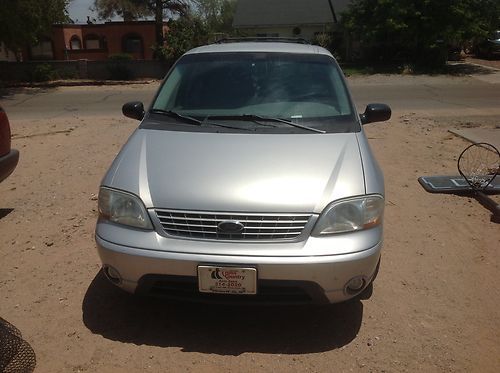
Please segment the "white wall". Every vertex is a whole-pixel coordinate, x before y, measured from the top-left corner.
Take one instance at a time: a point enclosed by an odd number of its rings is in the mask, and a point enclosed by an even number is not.
[[[295,26],[290,26],[288,27],[263,27],[247,29],[242,28],[238,29],[249,36],[257,36],[259,35],[271,37],[277,36],[282,37],[300,37],[309,40],[313,40],[315,33],[324,32],[326,28],[323,26],[298,26],[302,32],[298,35],[294,35],[293,31]]]

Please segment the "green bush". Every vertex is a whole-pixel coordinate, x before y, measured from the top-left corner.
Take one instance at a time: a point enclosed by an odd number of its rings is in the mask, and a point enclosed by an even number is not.
[[[35,82],[42,82],[57,79],[58,76],[56,70],[49,64],[45,63],[36,65],[28,71],[28,76],[30,81]]]
[[[107,69],[109,74],[109,79],[114,80],[128,80],[132,79],[133,75],[131,70],[127,63],[133,59],[129,54],[114,54],[116,55],[111,55],[108,59],[107,65]]]
[[[353,41],[359,42],[360,50],[368,62],[375,63],[403,64],[415,67],[419,70],[425,69],[434,70],[446,67],[448,45],[461,45],[466,41],[496,27],[500,16],[500,0],[441,0],[437,1],[427,0],[352,0],[346,12],[342,14],[341,25],[349,34]]]
[[[333,38],[332,37],[331,33],[326,32],[322,32],[315,35],[313,40],[313,44],[318,45],[324,48],[329,49],[331,46]]]
[[[165,36],[166,45],[156,49],[155,54],[158,59],[169,61],[175,61],[185,52],[193,48],[207,43],[208,33],[206,26],[198,19],[191,19],[186,17],[182,17],[175,20],[170,20],[168,23],[169,31]]]
[[[57,74],[59,79],[78,79],[79,77],[79,75],[77,71],[73,69],[69,68],[62,68],[64,69],[60,69]]]

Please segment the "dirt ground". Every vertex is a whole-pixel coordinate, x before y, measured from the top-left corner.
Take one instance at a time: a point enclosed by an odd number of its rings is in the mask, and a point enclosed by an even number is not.
[[[448,128],[498,125],[498,115],[483,121],[454,115],[434,117],[432,113],[396,112],[389,122],[365,126],[371,145],[384,171],[386,183],[385,245],[380,273],[371,299],[324,307],[228,307],[169,303],[154,299],[139,299],[125,294],[108,284],[99,271],[100,263],[92,238],[96,217],[96,196],[101,178],[112,160],[138,123],[121,117],[69,117],[12,122],[13,146],[21,150],[21,159],[15,174],[0,184],[0,316],[16,326],[37,354],[37,372],[204,371],[322,372],[327,371],[396,372],[408,371],[497,372],[500,365],[500,303],[499,270],[500,226],[490,222],[490,213],[472,198],[426,193],[416,180],[421,175],[456,174],[456,158],[468,142],[449,133]]]
[[[468,56],[466,59],[467,62],[481,65],[491,67],[496,69],[500,69],[500,58],[490,59],[491,60],[480,59],[473,56]]]

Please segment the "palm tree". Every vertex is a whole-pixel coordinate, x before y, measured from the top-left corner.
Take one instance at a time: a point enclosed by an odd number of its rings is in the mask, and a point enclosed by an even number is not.
[[[170,17],[176,14],[186,14],[189,8],[189,4],[188,0],[94,0],[94,6],[98,13],[100,19],[108,19],[114,16],[122,17],[126,21],[132,21],[142,17],[150,16],[154,16],[156,25],[155,32],[157,45],[163,45],[163,21],[165,16]]]

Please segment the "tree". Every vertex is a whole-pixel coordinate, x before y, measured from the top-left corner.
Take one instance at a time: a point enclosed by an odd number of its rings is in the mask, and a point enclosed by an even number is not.
[[[146,1],[136,0],[94,0],[94,6],[98,13],[98,17],[101,19],[108,19],[117,16],[122,17],[126,21],[132,21],[150,14]]]
[[[196,17],[200,18],[211,33],[230,33],[233,29],[232,25],[237,2],[236,0],[192,0],[194,12],[193,12]]]
[[[173,14],[177,14],[184,15],[188,12],[189,8],[189,4],[187,0],[149,0],[150,5],[150,9],[154,10],[156,26],[156,37],[157,45],[163,45],[163,25],[164,13],[171,17]]]
[[[173,62],[188,50],[207,43],[208,32],[206,27],[200,19],[195,17],[181,17],[178,19],[168,21],[169,32],[165,36],[166,45],[159,50],[159,54],[166,60]]]
[[[220,9],[219,22],[220,31],[229,33],[229,32],[233,31],[233,24],[234,16],[236,11],[237,1],[235,0],[224,0]]]
[[[49,33],[53,24],[69,22],[69,18],[66,10],[69,0],[46,0],[42,1],[36,0],[0,0],[0,41],[4,42],[7,47],[13,51],[18,51],[23,48],[30,45],[36,45],[39,41],[41,37]]]
[[[116,15],[123,17],[126,20],[132,20],[146,16],[154,16],[156,25],[155,33],[156,35],[156,43],[157,47],[163,45],[163,23],[165,16],[170,18],[176,14],[186,14],[189,8],[189,4],[188,0],[94,0],[95,7],[101,19],[107,19]]]
[[[232,29],[232,23],[236,5],[236,0],[93,0],[100,19],[106,19],[117,15],[127,20],[133,20],[143,17],[154,16],[156,23],[156,44],[153,48],[157,57],[163,59],[175,59],[187,50],[191,48],[207,42],[209,33],[229,33]],[[168,23],[169,31],[167,35],[163,35],[163,21],[165,17],[169,19]],[[163,45],[166,40],[168,45]],[[181,16],[176,18],[176,14]]]
[[[363,46],[371,48],[371,57],[384,61],[401,61],[412,64],[425,66],[443,64],[446,60],[446,47],[451,44],[461,43],[475,36],[486,33],[496,27],[500,14],[500,2],[496,0],[353,0],[347,12],[342,15],[343,26],[360,41]]]
[[[189,12],[183,16],[176,19],[169,19],[168,24],[169,30],[165,37],[166,45],[157,50],[157,54],[160,58],[171,61],[175,60],[188,50],[207,43],[212,39],[211,35],[221,33],[227,34],[231,32],[234,13],[235,12],[236,0],[191,0]]]

